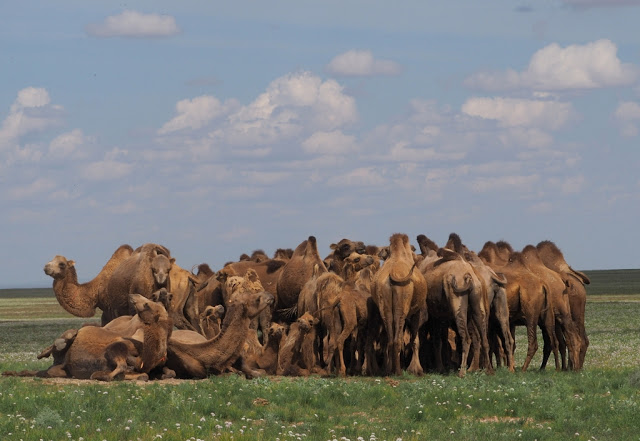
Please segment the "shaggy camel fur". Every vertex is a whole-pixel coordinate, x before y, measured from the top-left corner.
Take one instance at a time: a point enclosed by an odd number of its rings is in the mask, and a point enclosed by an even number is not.
[[[277,285],[277,296],[278,300],[277,307],[280,310],[289,310],[295,313],[300,293],[304,285],[310,278],[314,270],[314,265],[318,265],[320,274],[327,271],[322,260],[319,256],[317,246],[316,238],[310,235],[309,238],[301,243],[295,250],[291,258],[284,266],[278,278]],[[283,319],[291,319],[287,313],[283,312]]]
[[[223,300],[223,304],[227,303],[232,295],[240,288],[252,290],[254,292],[268,291],[264,288],[258,275],[253,268],[248,268],[242,276],[230,276],[228,270],[223,269],[217,273],[217,278],[221,285],[221,289]],[[250,328],[255,331],[251,336],[255,336],[251,345],[255,347],[268,344],[268,330],[272,322],[273,306],[265,309],[257,316],[252,319]],[[263,338],[263,342],[259,341],[257,333],[258,329],[261,333]]]
[[[526,358],[521,369],[525,372],[538,348],[537,337],[537,328],[539,324],[543,333],[553,333],[554,324],[552,315],[547,314],[547,289],[540,279],[527,268],[521,254],[516,252],[511,253],[508,259],[504,259],[497,244],[488,240],[484,245],[478,256],[497,273],[503,274],[507,278],[506,290],[509,313],[509,320],[511,333],[515,338],[515,326],[526,326],[528,346]]]
[[[273,304],[274,300],[272,294],[262,291],[258,293],[248,290],[235,293],[225,306],[225,315],[220,333],[215,337],[204,342],[187,343],[169,339],[167,366],[174,370],[180,378],[204,378],[210,374],[220,374],[231,368],[240,356],[250,330],[251,319],[256,316],[263,310]],[[198,333],[192,332],[198,337]]]
[[[306,338],[314,329],[318,323],[318,319],[314,318],[310,313],[306,312],[291,325],[279,348],[276,375],[301,376],[308,376],[316,365],[312,355],[309,355],[308,344],[316,338],[312,333],[311,338]],[[303,347],[307,341],[306,355]],[[310,365],[305,364],[310,363]]]
[[[576,367],[580,357],[581,339],[576,326],[572,319],[568,294],[566,290],[566,286],[560,274],[546,266],[540,258],[537,248],[532,245],[528,245],[521,251],[526,265],[532,272],[540,277],[549,289],[548,294],[548,303],[554,316],[557,330],[549,336],[551,340],[551,350],[554,350],[554,357],[559,347],[559,341],[566,342],[570,360],[575,361],[572,366]],[[562,359],[562,369],[567,370],[566,355],[563,346],[560,354]],[[542,366],[542,370],[545,366],[549,356],[549,350],[545,344]],[[556,357],[556,369],[560,368]]]
[[[121,245],[113,254],[97,276],[87,283],[78,284],[75,262],[58,255],[44,266],[44,272],[53,278],[53,289],[59,303],[67,312],[80,317],[93,317],[97,308],[102,309],[102,324],[107,323],[111,318],[109,314],[111,300],[107,294],[106,286],[111,276],[118,266],[134,252],[130,245]]]
[[[538,251],[540,258],[546,266],[560,274],[567,288],[572,318],[578,329],[578,332],[581,338],[580,355],[576,365],[570,366],[574,369],[581,369],[583,365],[589,342],[585,327],[586,284],[590,284],[589,278],[583,273],[572,268],[567,264],[561,251],[552,241],[541,241],[536,247]]]
[[[63,363],[51,367],[48,372],[50,376],[59,376],[83,379],[95,379],[109,381],[117,378],[134,379],[147,379],[150,371],[164,364],[167,352],[167,342],[172,330],[172,324],[165,309],[162,305],[137,294],[131,294],[130,299],[139,318],[139,331],[142,335],[142,342],[132,338],[125,338],[114,330],[93,326],[87,326],[80,328],[65,354]]]
[[[396,233],[390,237],[389,256],[376,274],[372,284],[372,298],[380,313],[388,339],[386,346],[385,370],[387,374],[401,375],[403,368],[400,359],[400,355],[404,350],[404,332],[407,321],[410,334],[409,345],[412,350],[412,359],[407,370],[412,374],[420,375],[424,372],[419,359],[419,351],[418,330],[427,320],[426,298],[427,294],[427,283],[422,273],[415,269],[415,256],[413,252],[407,235]]]

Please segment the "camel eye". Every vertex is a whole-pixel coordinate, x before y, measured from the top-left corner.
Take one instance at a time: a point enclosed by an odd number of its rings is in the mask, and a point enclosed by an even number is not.
[[[59,264],[59,268],[64,269],[66,266],[67,265],[63,262],[60,262]]]

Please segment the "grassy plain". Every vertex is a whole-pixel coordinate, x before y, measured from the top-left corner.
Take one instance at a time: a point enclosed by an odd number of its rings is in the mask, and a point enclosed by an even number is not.
[[[502,369],[492,376],[472,372],[465,378],[432,374],[417,378],[406,375],[392,378],[294,378],[276,377],[247,380],[233,375],[210,378],[206,380],[138,383],[129,382],[101,383],[85,381],[1,377],[0,382],[0,432],[3,440],[73,439],[164,440],[370,440],[475,439],[638,440],[640,423],[640,269],[588,273],[593,282],[588,288],[586,327],[591,341],[583,371],[579,373],[532,370],[512,374]],[[29,290],[16,294],[16,290],[0,291],[0,371],[47,368],[51,360],[37,360],[36,355],[66,329],[79,326],[88,320],[72,317],[61,309],[50,292],[43,291],[39,297]],[[516,361],[522,365],[526,343],[523,330],[517,329]],[[539,365],[542,346],[540,338],[540,348],[532,366]]]

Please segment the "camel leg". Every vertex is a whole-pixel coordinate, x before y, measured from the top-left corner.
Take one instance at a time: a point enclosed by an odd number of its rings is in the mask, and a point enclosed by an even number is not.
[[[412,356],[411,361],[407,370],[410,373],[417,376],[420,376],[424,374],[424,371],[420,361],[419,355],[420,341],[418,334],[419,329],[423,321],[421,317],[421,313],[417,313],[412,316],[410,320],[410,343],[412,347]]]
[[[525,372],[528,368],[531,362],[533,357],[537,351],[538,347],[537,338],[537,325],[536,320],[529,316],[526,323],[527,336],[528,344],[527,355],[522,367],[522,371]]]
[[[505,293],[500,294],[500,292],[494,297],[493,310],[501,331],[506,358],[506,362],[510,372],[515,372],[515,364],[513,355],[514,351],[514,338],[509,325],[509,313]]]
[[[480,344],[480,335],[478,331],[477,327],[473,321],[468,322],[468,327],[471,338],[471,362],[469,363],[468,370],[470,372],[476,371],[480,369],[480,355],[481,351]]]

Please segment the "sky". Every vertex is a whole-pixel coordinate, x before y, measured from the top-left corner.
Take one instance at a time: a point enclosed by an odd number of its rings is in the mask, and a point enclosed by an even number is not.
[[[323,257],[330,252],[329,245],[344,238],[385,246],[392,234],[426,235],[442,247],[455,231],[469,248],[479,251],[486,241],[507,240],[515,249],[552,239],[575,269],[639,268],[640,172],[640,0],[460,1],[455,2],[354,0],[311,2],[280,0],[267,2],[155,1],[102,2],[30,0],[3,4],[0,16],[0,288],[52,286],[42,267],[57,254],[74,260],[80,282],[91,280],[121,244],[163,243],[184,269],[206,262],[214,269],[260,248],[270,255],[278,248],[293,248],[313,234]]]

